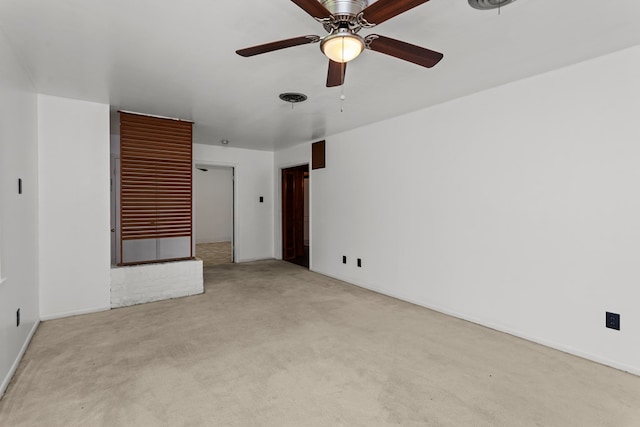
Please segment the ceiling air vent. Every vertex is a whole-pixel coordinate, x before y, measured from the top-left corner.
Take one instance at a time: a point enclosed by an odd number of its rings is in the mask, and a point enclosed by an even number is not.
[[[483,10],[488,10],[497,9],[505,6],[517,0],[468,0],[470,6],[476,9]]]
[[[279,95],[279,98],[283,101],[290,103],[298,103],[303,102],[307,100],[307,96],[304,94],[300,93],[286,92],[288,93],[283,93]]]

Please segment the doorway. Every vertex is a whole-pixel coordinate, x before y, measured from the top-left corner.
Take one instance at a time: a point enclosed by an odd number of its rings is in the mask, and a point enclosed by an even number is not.
[[[309,165],[296,166],[282,170],[282,236],[283,260],[288,261],[309,269]]]
[[[203,261],[203,267],[207,267],[234,262],[234,167],[226,167],[196,164],[193,174],[195,255]]]

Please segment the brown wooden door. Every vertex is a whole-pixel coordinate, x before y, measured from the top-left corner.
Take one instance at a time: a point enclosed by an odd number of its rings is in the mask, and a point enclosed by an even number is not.
[[[283,260],[290,260],[305,254],[304,241],[304,177],[308,170],[308,165],[296,167],[282,170],[282,224]]]

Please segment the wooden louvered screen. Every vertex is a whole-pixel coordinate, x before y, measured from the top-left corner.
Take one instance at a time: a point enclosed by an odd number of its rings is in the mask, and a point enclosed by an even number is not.
[[[192,258],[192,225],[192,122],[159,118],[120,112],[120,153],[120,247],[122,264],[135,264],[143,262],[154,262]],[[176,255],[175,251],[164,251],[171,256],[157,252],[150,256],[138,256],[133,262],[123,251],[123,243],[130,241],[141,241],[145,239],[170,239],[188,237],[189,246]]]

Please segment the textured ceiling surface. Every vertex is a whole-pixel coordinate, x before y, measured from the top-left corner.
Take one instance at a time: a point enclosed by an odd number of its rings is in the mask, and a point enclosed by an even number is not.
[[[639,44],[640,40],[640,1],[630,0],[607,2],[592,0],[518,0],[497,12],[472,9],[466,0],[432,0],[374,28],[361,31],[363,35],[377,33],[443,52],[445,58],[431,70],[368,50],[348,65],[344,87],[325,88],[327,61],[315,43],[248,58],[235,55],[236,49],[308,34],[326,35],[322,26],[289,0],[176,1],[158,0],[0,0],[0,26],[40,93],[111,104],[112,111],[123,110],[194,120],[196,142],[218,144],[222,138],[230,140],[230,146],[267,150],[279,149],[358,127]],[[310,99],[293,107],[277,98],[285,91],[302,92]],[[341,93],[345,95],[341,111]]]

